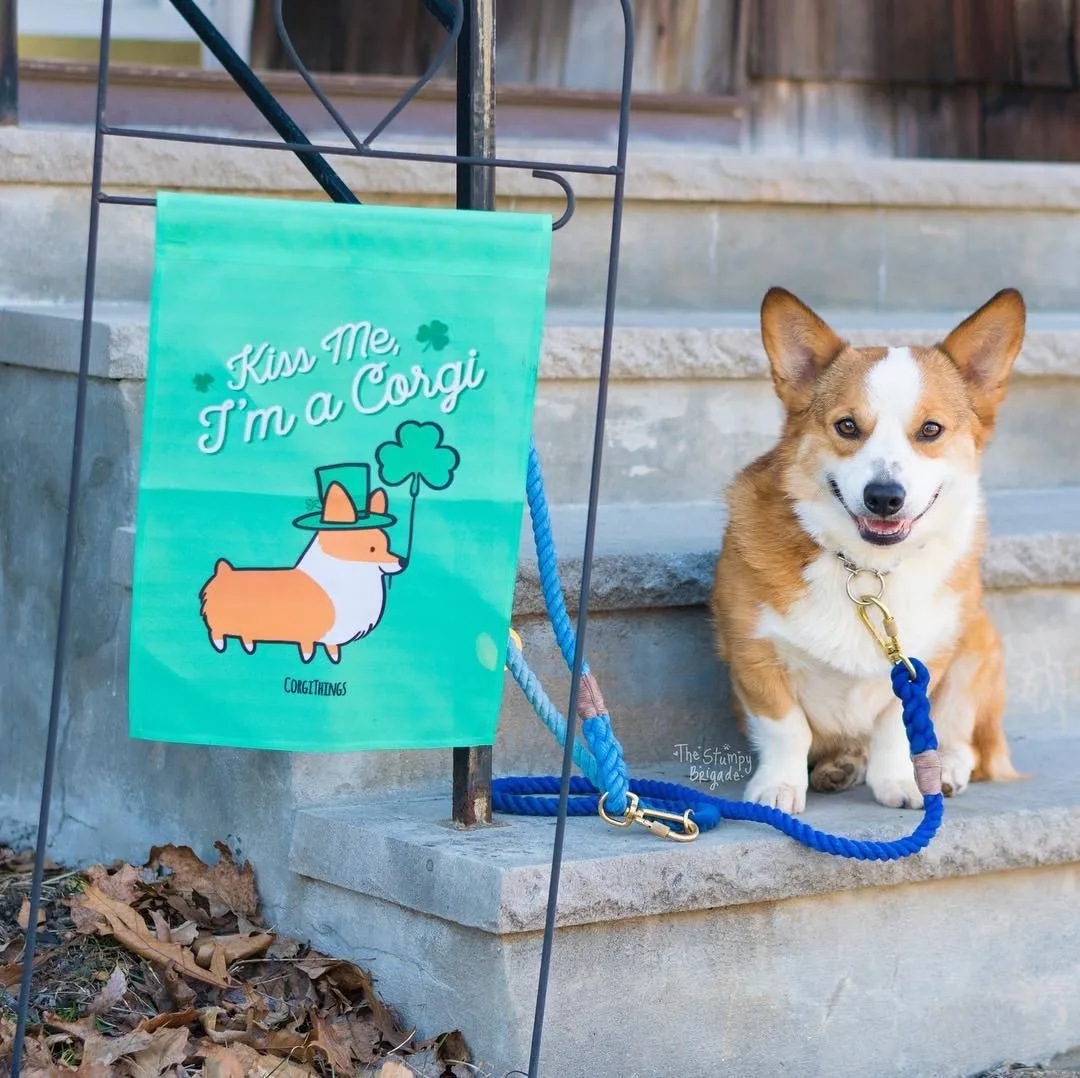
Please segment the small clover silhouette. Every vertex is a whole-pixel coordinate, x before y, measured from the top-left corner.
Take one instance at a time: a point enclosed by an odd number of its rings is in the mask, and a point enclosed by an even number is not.
[[[201,393],[206,393],[215,380],[213,375],[209,373],[202,373],[194,376],[192,380],[196,390]]]
[[[436,319],[419,327],[416,336],[416,340],[424,344],[423,352],[433,347],[436,351],[442,351],[449,343],[448,325]]]

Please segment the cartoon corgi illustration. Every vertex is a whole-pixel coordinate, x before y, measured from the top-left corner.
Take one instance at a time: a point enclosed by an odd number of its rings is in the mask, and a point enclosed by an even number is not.
[[[342,645],[367,636],[379,623],[385,610],[387,579],[405,568],[406,559],[391,552],[386,528],[397,521],[387,513],[387,495],[381,488],[370,492],[370,470],[366,464],[340,464],[315,469],[322,508],[293,520],[294,527],[315,533],[293,568],[237,568],[224,558],[217,560],[213,574],[200,591],[201,613],[214,649],[224,652],[228,637],[236,637],[249,655],[259,643],[296,644],[305,663],[311,662],[320,643],[331,661],[338,664]]]

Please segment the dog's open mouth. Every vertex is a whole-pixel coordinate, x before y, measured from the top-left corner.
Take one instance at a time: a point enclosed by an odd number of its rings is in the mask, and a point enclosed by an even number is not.
[[[902,541],[907,538],[911,531],[913,521],[909,519],[884,519],[877,517],[854,516],[861,538],[876,545],[891,545]]]
[[[914,517],[904,518],[888,518],[855,514],[848,506],[838,485],[833,478],[829,477],[828,481],[831,491],[856,524],[862,539],[874,545],[887,546],[902,542],[909,536],[915,523],[933,506],[941,492],[941,487],[936,491],[923,511]]]

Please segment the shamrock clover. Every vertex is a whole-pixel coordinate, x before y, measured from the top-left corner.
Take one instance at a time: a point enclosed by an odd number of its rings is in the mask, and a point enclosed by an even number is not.
[[[416,340],[424,344],[423,352],[433,347],[437,352],[442,350],[449,344],[448,325],[436,319],[419,327],[416,336]]]
[[[407,421],[398,426],[394,440],[378,447],[375,454],[381,480],[388,485],[396,486],[411,480],[410,493],[414,498],[419,492],[421,481],[433,490],[444,490],[453,482],[453,475],[460,461],[459,452],[443,443],[444,432],[438,424]]]
[[[206,393],[215,380],[213,375],[209,373],[202,373],[194,376],[192,380],[196,390],[201,393]]]

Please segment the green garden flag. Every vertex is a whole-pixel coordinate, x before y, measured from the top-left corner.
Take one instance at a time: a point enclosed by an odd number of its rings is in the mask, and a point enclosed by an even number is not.
[[[544,215],[382,207],[163,193],[158,196],[155,268],[136,532],[129,691],[131,736],[164,741],[299,751],[427,748],[493,743],[513,596],[551,243],[550,218]]]

